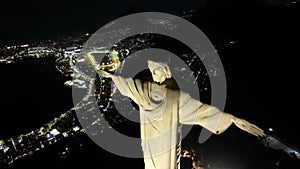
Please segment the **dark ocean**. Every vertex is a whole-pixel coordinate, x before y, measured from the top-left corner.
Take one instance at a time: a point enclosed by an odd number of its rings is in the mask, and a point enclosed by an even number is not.
[[[23,133],[27,133],[40,127],[44,124],[49,122],[56,117],[71,108],[73,104],[72,101],[71,88],[64,86],[64,82],[70,78],[68,78],[63,76],[55,67],[55,57],[48,57],[50,58],[32,59],[24,59],[13,64],[0,64],[1,80],[0,84],[1,96],[1,105],[0,132],[1,138],[15,137]]]

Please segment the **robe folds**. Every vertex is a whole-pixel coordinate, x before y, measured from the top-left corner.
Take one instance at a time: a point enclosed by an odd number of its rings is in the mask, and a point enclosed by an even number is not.
[[[215,134],[219,134],[226,130],[232,123],[231,118],[232,115],[222,112],[217,108],[203,103],[191,97],[189,94],[182,91],[170,89],[163,84],[159,84],[152,82],[143,82],[137,79],[125,78],[118,76],[113,76],[112,79],[114,83],[122,95],[129,97],[139,106],[140,113],[141,137],[141,144],[144,157],[145,169],[179,169],[180,149],[178,149],[178,144],[181,140],[181,124],[194,125],[200,125]]]

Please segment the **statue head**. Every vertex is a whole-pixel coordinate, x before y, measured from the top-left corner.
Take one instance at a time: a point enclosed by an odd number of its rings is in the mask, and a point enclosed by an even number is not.
[[[150,69],[154,82],[161,83],[163,83],[166,79],[171,78],[171,72],[168,65],[165,63],[159,62],[155,62],[151,60],[148,60],[148,68]]]

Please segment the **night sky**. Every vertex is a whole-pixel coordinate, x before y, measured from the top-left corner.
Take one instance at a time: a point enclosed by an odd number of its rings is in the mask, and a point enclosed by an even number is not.
[[[185,10],[192,9],[204,5],[206,0],[191,0],[185,1],[175,0],[171,3],[167,1],[160,1],[156,0],[152,1],[139,0],[119,1],[97,0],[89,0],[85,1],[75,0],[67,0],[63,1],[55,0],[54,1],[46,0],[19,1],[13,0],[1,5],[1,10],[0,15],[2,16],[1,23],[1,44],[10,43],[21,43],[31,41],[52,39],[70,35],[77,35],[83,32],[93,32],[105,24],[123,15],[133,9],[141,9],[145,11],[152,11],[169,12],[175,14],[179,14]]]
[[[299,66],[296,60],[299,55],[299,27],[296,23],[299,19],[299,4],[292,6],[287,5],[289,0],[262,0],[258,1],[242,0],[230,0],[219,2],[215,0],[173,0],[172,3],[159,0],[145,1],[134,0],[128,1],[94,1],[90,0],[80,1],[73,0],[63,1],[54,0],[40,1],[20,1],[12,0],[5,3],[1,0],[0,11],[1,21],[0,46],[43,41],[50,39],[60,39],[65,36],[75,36],[88,32],[92,33],[108,22],[126,14],[138,11],[151,11],[164,12],[179,15],[184,11],[195,8],[196,12],[189,20],[193,23],[197,24],[214,44],[221,44],[229,39],[238,40],[238,45],[220,53],[227,79],[228,94],[225,111],[246,119],[264,129],[273,128],[276,135],[300,150],[300,140],[296,138],[299,132],[298,105],[299,84],[298,79]],[[224,164],[225,160],[233,161],[230,157],[236,160],[238,168],[248,168],[242,164],[260,163],[256,153],[262,153],[262,148],[258,146],[255,138],[248,134],[239,130],[235,126],[219,136],[214,136],[207,142],[203,144],[203,150],[207,161],[214,159],[222,166],[231,166],[231,169],[235,168],[233,164]],[[12,90],[2,93],[1,101],[6,107],[14,105],[8,99],[22,99],[25,95],[39,95],[40,91],[33,94],[29,91],[13,90],[17,82],[14,77],[18,76],[18,72],[12,71],[13,77],[2,71],[0,76],[5,77],[1,87],[5,86],[6,89],[13,85]],[[70,97],[69,93],[64,93],[62,97],[57,97],[58,93],[49,93],[49,98],[59,98],[59,103],[57,107],[52,107],[48,111],[66,110],[68,106],[62,104],[64,98]],[[48,82],[62,88],[63,77],[53,82],[42,75],[32,74],[29,81],[38,78],[41,83]],[[28,101],[23,104],[24,112],[41,111],[44,105],[37,109],[32,109],[36,104]],[[27,123],[23,121],[15,132],[13,136],[23,133],[21,128]],[[42,124],[53,117],[47,116],[46,120],[40,115],[36,117]],[[278,160],[276,156],[266,160],[272,163]],[[267,151],[260,157],[264,158],[273,151]],[[12,119],[5,119],[8,123],[15,121]],[[13,97],[21,94],[23,97]],[[39,127],[31,125],[32,129]],[[23,77],[22,81],[29,80]],[[15,115],[7,115],[11,118]],[[197,131],[191,134],[197,135]],[[262,164],[257,168],[263,168]],[[6,131],[5,136],[10,134]]]
[[[179,15],[184,11],[191,9],[195,9],[207,6],[207,0],[175,0],[169,1],[153,0],[149,1],[143,0],[110,1],[106,0],[62,0],[32,0],[26,1],[11,0],[7,1],[1,1],[0,9],[1,23],[0,45],[16,44],[54,39],[58,39],[64,36],[81,34],[83,32],[94,32],[99,28],[110,21],[115,19],[135,9],[139,9],[142,11],[152,11],[165,12]],[[225,1],[219,2],[218,6],[231,6],[235,4],[244,4],[242,5],[252,4],[252,0],[247,0],[241,3],[237,0],[229,0]],[[293,0],[258,0],[258,2],[269,3],[273,5],[281,5]]]

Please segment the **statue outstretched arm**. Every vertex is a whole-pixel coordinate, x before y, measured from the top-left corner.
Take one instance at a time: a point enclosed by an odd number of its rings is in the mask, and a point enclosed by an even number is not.
[[[131,78],[126,78],[119,76],[117,76],[103,70],[101,70],[97,63],[97,62],[92,54],[93,53],[86,53],[85,57],[88,62],[97,73],[101,76],[107,78],[111,78],[119,91],[123,95],[131,98],[135,103],[139,104],[141,102],[141,98],[136,88],[136,82]]]
[[[216,107],[201,103],[201,102],[193,98],[189,95],[187,93],[181,92],[180,108],[179,113],[179,122],[183,124],[188,124],[193,125],[197,124],[207,129],[215,134],[219,134],[223,132],[229,128],[231,124],[235,124],[238,128],[251,134],[258,137],[262,137],[265,136],[264,131],[255,125],[243,119],[236,117],[231,114],[223,112],[216,108]]]
[[[101,70],[97,62],[91,52],[89,52],[85,54],[85,58],[95,71],[101,76],[108,78],[112,78],[114,75],[105,71]]]

